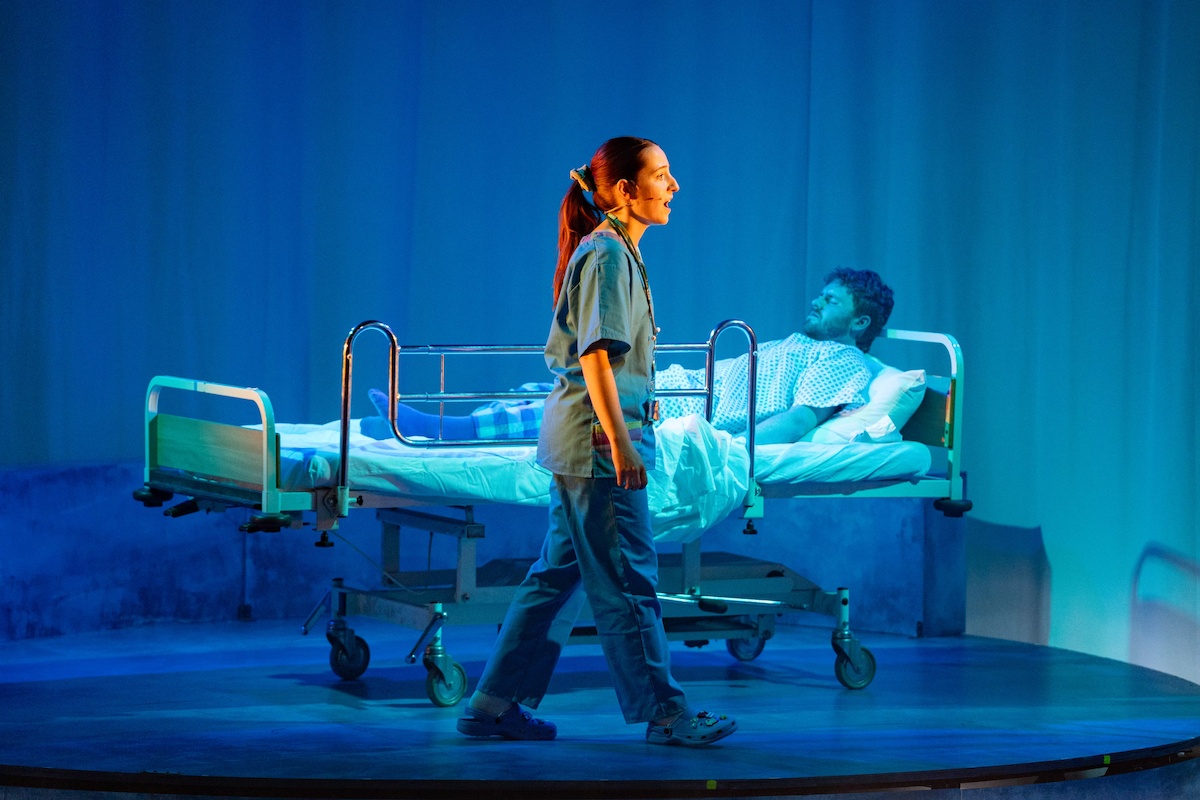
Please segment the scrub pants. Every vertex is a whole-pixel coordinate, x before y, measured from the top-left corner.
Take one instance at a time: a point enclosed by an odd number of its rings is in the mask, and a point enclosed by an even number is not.
[[[585,478],[555,475],[550,494],[549,528],[539,559],[531,568],[511,603],[493,652],[477,688],[486,694],[536,708],[544,695],[562,649],[568,639],[586,596],[589,601],[623,715],[628,724],[668,717],[686,708],[685,694],[670,674],[670,655],[655,591],[658,563],[652,535],[646,490],[624,490],[611,478]]]

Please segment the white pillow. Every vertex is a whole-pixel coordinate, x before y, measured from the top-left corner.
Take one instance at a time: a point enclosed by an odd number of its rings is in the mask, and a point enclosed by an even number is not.
[[[902,441],[900,431],[918,408],[924,396],[926,382],[924,370],[901,371],[868,357],[868,362],[873,372],[879,368],[868,387],[869,402],[864,406],[836,414],[800,439],[816,443],[841,444],[850,442],[881,443]]]

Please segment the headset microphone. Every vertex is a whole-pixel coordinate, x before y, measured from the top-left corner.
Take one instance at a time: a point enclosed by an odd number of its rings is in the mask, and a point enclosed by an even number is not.
[[[629,203],[606,210],[602,211],[602,213],[607,214],[614,213],[625,208],[632,206],[635,201],[630,201]],[[643,202],[650,202],[661,201],[665,202],[661,196],[656,196],[649,198],[645,198]]]

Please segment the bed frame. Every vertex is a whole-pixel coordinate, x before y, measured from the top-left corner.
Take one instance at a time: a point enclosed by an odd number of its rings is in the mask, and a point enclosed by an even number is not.
[[[370,320],[355,327],[344,341],[343,356],[340,457],[337,486],[293,493],[280,489],[279,444],[272,405],[264,391],[164,376],[150,380],[145,407],[146,456],[145,485],[132,494],[147,507],[161,506],[177,494],[188,498],[163,511],[170,516],[242,506],[254,512],[241,529],[247,533],[303,528],[307,512],[320,536],[317,547],[332,547],[338,520],[357,508],[374,508],[381,527],[381,573],[386,589],[360,590],[337,578],[301,628],[307,635],[326,614],[331,669],[343,679],[353,680],[367,670],[370,646],[349,627],[347,617],[366,616],[422,631],[406,662],[422,661],[427,670],[426,692],[436,705],[455,705],[466,691],[466,672],[446,651],[441,629],[450,624],[499,623],[532,560],[500,559],[478,567],[475,548],[485,528],[474,520],[474,506],[457,506],[459,516],[418,511],[393,496],[355,491],[349,484],[349,428],[354,346],[360,335],[374,329],[389,338],[390,424],[397,439],[411,447],[529,446],[537,440],[409,440],[399,432],[395,418],[396,401],[435,403],[526,399],[546,396],[537,392],[447,392],[445,358],[455,355],[541,353],[542,346],[400,346],[388,325]],[[667,637],[694,645],[723,638],[731,655],[745,662],[757,657],[773,634],[776,614],[806,610],[834,617],[835,676],[849,689],[863,689],[875,677],[875,659],[850,631],[848,588],[827,591],[782,564],[718,552],[701,553],[700,539],[684,544],[681,553],[660,556],[660,598]],[[969,509],[960,475],[962,382],[962,351],[952,337],[940,334],[888,330],[887,338],[942,344],[950,354],[948,393],[928,389],[921,406],[901,432],[904,438],[947,449],[947,477],[862,484],[812,484],[763,490],[752,478],[742,508],[747,534],[757,534],[753,522],[764,514],[764,497],[932,497],[940,511],[954,517]],[[158,412],[159,396],[163,388],[213,394],[255,402],[262,420],[262,431]],[[658,397],[703,396],[711,419],[716,342],[727,329],[742,329],[749,344],[749,419],[756,417],[757,340],[751,328],[737,319],[718,324],[705,343],[658,346],[663,353],[704,353],[707,383],[703,389],[661,391]],[[458,560],[454,570],[401,571],[399,533],[402,526],[456,538]],[[400,358],[417,355],[441,359],[439,391],[408,395],[399,392]],[[570,639],[571,644],[599,642],[586,603]],[[753,427],[747,433],[753,477]]]

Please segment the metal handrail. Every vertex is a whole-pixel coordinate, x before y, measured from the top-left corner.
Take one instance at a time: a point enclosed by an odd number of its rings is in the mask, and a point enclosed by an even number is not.
[[[713,388],[715,380],[715,349],[717,341],[722,333],[731,328],[741,329],[747,338],[749,346],[748,384],[747,446],[750,453],[750,478],[753,485],[754,471],[754,450],[756,421],[757,363],[758,354],[757,339],[751,327],[742,320],[732,319],[722,322],[711,332],[706,347],[708,351],[706,369],[706,419],[711,422],[713,411]]]
[[[545,398],[549,396],[549,391],[517,391],[482,392],[441,392],[419,393],[398,393],[396,399],[405,402],[458,402],[484,400],[512,400]],[[655,390],[655,397],[698,397],[704,394],[704,390],[697,389]],[[428,446],[422,439],[421,446]],[[457,442],[462,440],[447,440]],[[508,440],[493,440],[503,442]]]
[[[711,332],[707,343],[706,386],[708,390],[706,398],[706,419],[711,422],[713,411],[713,388],[715,380],[715,353],[717,341],[721,334],[731,328],[740,328],[746,336],[749,346],[748,371],[748,405],[747,428],[748,471],[747,490],[743,500],[743,515],[756,517],[761,516],[761,493],[755,479],[755,440],[757,401],[757,365],[758,353],[757,340],[752,328],[742,320],[730,319],[722,322]]]
[[[389,339],[389,424],[396,439],[407,446],[422,448],[490,446],[528,446],[536,443],[537,439],[479,439],[457,440],[428,439],[416,440],[408,439],[398,429],[396,411],[397,401],[428,402],[545,398],[548,392],[444,392],[446,354],[528,354],[545,352],[541,345],[400,345],[389,325],[377,320],[367,320],[352,329],[345,340],[343,351],[340,453],[338,472],[338,503],[341,516],[347,516],[349,495],[348,485],[350,420],[353,351],[357,337],[370,330],[377,330]],[[751,327],[742,320],[731,319],[722,322],[712,330],[706,343],[658,345],[657,352],[702,352],[706,354],[705,387],[701,389],[665,390],[655,394],[662,397],[705,397],[705,414],[708,421],[712,419],[717,339],[729,328],[740,328],[747,337],[749,346],[748,378],[749,382],[747,446],[749,451],[749,487],[747,505],[755,491],[754,470],[754,435],[756,407],[757,339]],[[442,359],[441,371],[442,391],[434,393],[402,394],[398,391],[399,357],[403,354],[439,355]]]

